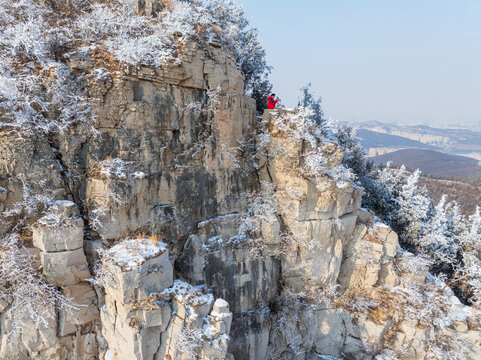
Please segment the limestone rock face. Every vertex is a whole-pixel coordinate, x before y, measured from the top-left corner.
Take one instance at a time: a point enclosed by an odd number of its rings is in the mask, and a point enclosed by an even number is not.
[[[59,328],[61,337],[69,334],[73,334],[77,331],[77,327],[74,325],[84,325],[92,322],[99,318],[99,311],[97,305],[97,297],[93,289],[86,282],[74,285],[68,286],[62,288],[64,295],[74,300],[78,305],[78,309],[70,310],[61,310],[59,314]]]
[[[312,286],[323,287],[336,281],[340,270],[343,257],[343,241],[352,237],[356,222],[357,214],[361,202],[362,190],[351,183],[340,188],[335,182],[326,179],[326,189],[319,189],[316,185],[316,179],[310,178],[303,175],[301,169],[301,160],[306,152],[301,141],[274,130],[271,140],[266,151],[266,162],[259,172],[261,181],[273,183],[276,188],[298,196],[284,196],[281,203],[282,225],[290,229],[291,234],[300,239],[301,246],[294,248],[282,257],[282,269],[285,280],[295,291],[305,290]],[[336,149],[332,144],[323,144],[322,155],[335,161],[330,166],[340,166],[340,162],[337,158]],[[264,120],[264,131],[268,132],[274,127],[271,114],[266,112]]]
[[[84,226],[83,220],[78,216],[79,212],[76,204],[70,201],[60,200],[54,203],[49,212],[45,217],[41,218],[33,228],[33,245],[43,252],[39,253],[43,273],[48,282],[57,285],[62,286],[73,285],[89,279],[90,275],[88,265],[83,248]]]
[[[61,286],[73,285],[82,281],[85,281],[89,279],[90,275],[86,258],[82,248],[77,250],[51,253],[40,253],[40,257],[44,275],[48,282]]]
[[[87,88],[97,117],[94,126],[97,136],[72,127],[67,133],[20,139],[7,133],[0,134],[0,236],[13,232],[22,212],[29,212],[24,224],[33,231],[20,234],[40,278],[71,300],[75,307],[52,312],[56,314],[39,325],[24,317],[22,333],[14,337],[15,299],[0,298],[0,359],[93,360],[184,360],[341,359],[435,359],[435,349],[455,340],[463,346],[465,359],[481,359],[479,310],[464,308],[452,293],[433,281],[427,266],[400,248],[397,235],[361,206],[362,190],[342,164],[343,155],[335,141],[299,133],[299,126],[287,119],[298,116],[295,111],[266,112],[261,120],[255,117],[255,101],[244,96],[244,77],[231,54],[214,41],[206,49],[190,43],[183,44],[179,62],[155,69],[146,67],[106,70],[102,77],[91,76],[98,60],[90,49],[73,52],[65,63],[88,78]],[[160,16],[168,1],[138,0],[137,12]],[[439,307],[450,314],[422,311],[442,300]],[[41,205],[33,207],[26,199],[38,200]],[[453,321],[443,323],[447,315]]]

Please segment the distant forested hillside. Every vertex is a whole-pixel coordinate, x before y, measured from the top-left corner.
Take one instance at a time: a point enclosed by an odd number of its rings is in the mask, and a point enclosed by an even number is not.
[[[459,178],[455,180],[450,180],[446,178],[438,178],[431,176],[421,176],[419,182],[421,186],[425,186],[428,191],[428,195],[432,198],[434,203],[438,203],[441,199],[443,195],[446,195],[448,201],[456,201],[464,214],[473,214],[477,206],[481,205],[481,178],[474,179],[478,181],[467,181],[464,179]]]

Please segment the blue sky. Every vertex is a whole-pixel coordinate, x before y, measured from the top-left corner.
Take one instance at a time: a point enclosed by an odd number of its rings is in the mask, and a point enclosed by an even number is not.
[[[449,124],[481,125],[481,0],[300,0],[296,1],[248,0],[238,0],[244,7],[252,25],[259,29],[259,37],[267,52],[268,61],[274,68],[271,77],[276,93],[287,106],[295,105],[300,88],[311,81],[314,93],[322,97],[326,115],[341,120],[355,122],[373,120],[414,124],[426,123],[435,126],[445,126]]]

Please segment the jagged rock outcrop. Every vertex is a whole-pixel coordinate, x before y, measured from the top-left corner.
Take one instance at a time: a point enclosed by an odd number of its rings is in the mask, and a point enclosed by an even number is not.
[[[60,56],[72,70],[88,79],[87,90],[96,114],[94,134],[76,127],[48,136],[0,134],[0,210],[5,225],[0,230],[1,235],[11,232],[23,212],[33,232],[22,233],[21,241],[37,263],[33,264],[45,281],[74,303],[55,312],[45,323],[35,324],[23,317],[21,335],[14,336],[15,303],[11,297],[0,298],[0,356],[4,359],[150,360],[197,359],[317,359],[323,356],[351,359],[395,359],[441,358],[432,350],[450,343],[460,344],[464,358],[480,359],[479,311],[463,307],[449,289],[430,279],[427,267],[399,247],[397,235],[361,206],[362,190],[342,164],[343,155],[336,143],[297,122],[296,111],[266,112],[262,120],[255,118],[255,101],[244,96],[244,79],[232,55],[214,40],[206,48],[189,42],[182,44],[178,63],[155,68],[96,68],[100,55],[84,47]],[[164,1],[138,1],[138,11],[152,16],[163,8]]]
[[[104,357],[118,360],[166,358],[182,358],[185,351],[198,352],[202,359],[225,358],[227,353],[228,334],[230,330],[232,315],[229,311],[228,303],[221,299],[214,301],[213,294],[204,294],[201,288],[195,288],[188,284],[177,280],[173,283],[173,269],[169,259],[169,253],[164,243],[154,244],[151,239],[134,239],[125,241],[111,248],[108,256],[104,257],[102,274],[105,282],[105,304],[101,309],[102,333],[109,347]]]

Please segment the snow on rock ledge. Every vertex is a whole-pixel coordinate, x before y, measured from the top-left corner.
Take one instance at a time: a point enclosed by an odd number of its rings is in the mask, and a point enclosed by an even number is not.
[[[133,303],[140,300],[145,300],[153,293],[158,293],[172,285],[173,277],[173,270],[171,262],[169,260],[169,253],[164,243],[155,239],[141,239],[127,239],[107,250],[101,251],[102,258],[98,273],[99,280],[104,284],[107,293],[114,298],[124,303]]]
[[[84,221],[80,218],[78,209],[76,204],[70,201],[64,200],[60,200],[55,202],[46,215],[39,220],[33,229],[33,245],[44,252],[49,252],[70,251],[80,249],[83,245],[83,241]]]

